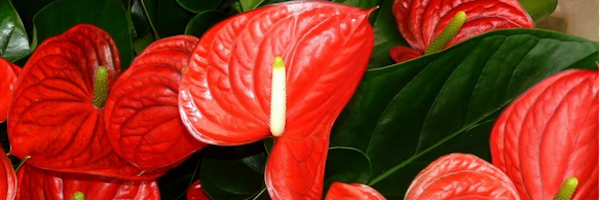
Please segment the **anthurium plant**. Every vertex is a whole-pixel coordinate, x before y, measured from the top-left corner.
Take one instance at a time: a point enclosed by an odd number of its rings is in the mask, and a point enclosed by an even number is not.
[[[515,0],[335,0],[331,1],[255,0],[106,0],[102,1],[54,0],[0,0],[0,110],[0,137],[5,155],[0,156],[0,198],[69,200],[150,199],[442,199],[479,197],[513,199],[598,199],[598,42],[561,32],[536,28],[536,23],[555,11],[557,1]]]

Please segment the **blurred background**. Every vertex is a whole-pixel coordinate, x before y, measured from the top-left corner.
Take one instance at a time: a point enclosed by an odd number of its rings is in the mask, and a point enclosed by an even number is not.
[[[549,16],[541,20],[537,24],[538,27],[548,29],[564,32],[578,36],[592,40],[597,41],[599,40],[599,26],[600,28],[599,19],[599,0],[558,0],[558,4],[556,10]]]

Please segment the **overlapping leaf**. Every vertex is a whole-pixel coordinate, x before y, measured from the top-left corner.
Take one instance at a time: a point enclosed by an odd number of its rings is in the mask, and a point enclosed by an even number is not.
[[[171,168],[190,155],[206,146],[193,138],[186,129],[181,120],[178,108],[178,91],[181,80],[181,73],[188,60],[192,51],[199,39],[193,36],[179,35],[158,40],[144,50],[142,54],[138,55],[130,67],[117,79],[112,88],[105,105],[105,116],[107,124],[107,134],[116,153],[126,160],[144,171],[150,171],[162,168]]]
[[[93,87],[96,70],[103,65],[108,71],[108,85],[112,85],[120,70],[119,54],[113,41],[107,33],[96,27],[84,24],[73,27],[63,34],[48,39],[38,47],[25,66],[18,80],[10,104],[8,119],[9,123],[8,130],[12,154],[22,159],[26,156],[32,157],[26,162],[39,168],[50,169],[65,172],[71,172],[103,175],[128,179],[152,179],[162,175],[151,171],[140,176],[140,170],[119,157],[112,149],[105,130],[104,109],[98,108],[92,103],[94,94]]]
[[[368,70],[354,97],[338,120],[332,136],[332,145],[356,147],[366,153],[371,161],[373,169],[373,178],[370,183],[387,197],[403,197],[405,189],[416,174],[430,162],[443,155],[453,152],[471,152],[483,158],[489,158],[488,138],[492,123],[502,108],[533,84],[554,73],[575,66],[594,66],[598,56],[598,43],[557,33],[540,30],[505,30],[491,33],[469,40],[440,53],[420,58],[406,63]]]
[[[19,59],[28,55],[30,50],[29,41],[24,25],[15,9],[12,4],[10,0],[0,0],[0,19],[2,19],[0,22],[0,56],[9,61],[14,61]]]
[[[73,196],[76,192],[81,192],[85,196],[85,200],[112,200],[116,199],[123,200],[155,200],[160,199],[160,194],[156,182],[152,181],[143,182],[141,181],[126,181],[107,177],[99,176],[77,174],[63,173],[40,169],[26,164],[18,171],[18,191],[16,196],[16,200],[31,200],[35,199],[56,200],[71,200]]]

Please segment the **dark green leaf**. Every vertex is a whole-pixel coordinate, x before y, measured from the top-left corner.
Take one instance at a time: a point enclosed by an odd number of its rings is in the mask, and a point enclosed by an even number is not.
[[[265,1],[266,0],[240,0],[241,7],[243,12],[249,11],[254,9],[258,7],[259,5]]]
[[[130,8],[130,14],[134,29],[132,30],[136,33],[135,34],[134,38],[139,38],[145,36],[147,32],[148,32],[150,28],[150,24],[144,9],[141,3],[141,0],[133,0],[133,2]]]
[[[323,191],[328,191],[329,186],[336,181],[347,183],[361,183],[366,184],[369,180],[371,176],[371,165],[367,156],[358,149],[349,147],[330,147],[326,164],[325,179],[324,185],[325,187]],[[351,164],[349,164],[351,160]]]
[[[34,34],[33,31],[33,18],[37,13],[39,11],[46,6],[51,3],[56,1],[58,0],[11,0],[12,3],[16,9],[23,23],[27,33],[27,35],[31,36]]]
[[[174,0],[143,0],[143,5],[149,17],[151,26],[155,32],[156,39],[174,35],[183,34],[188,23],[195,15],[182,7]]]
[[[158,179],[157,182],[159,186],[161,197],[162,199],[177,200],[185,200],[187,190],[195,180],[199,179],[200,175],[200,167],[202,160],[202,153],[196,153],[182,163],[178,166],[170,170],[163,176]]]
[[[185,30],[185,34],[193,35],[197,37],[200,37],[215,24],[224,19],[228,17],[227,16],[226,14],[222,12],[214,10],[207,10],[207,11],[200,13],[196,16],[190,20]]]
[[[523,7],[535,22],[553,13],[557,6],[558,0],[546,0],[542,1],[536,0],[519,0],[519,1]]]
[[[389,51],[391,47],[400,45],[407,46],[407,44],[403,38],[400,34],[398,29],[394,18],[392,14],[392,7],[394,0],[385,0],[381,6],[378,13],[373,27],[375,34],[375,42],[371,58],[369,62],[369,68],[374,68],[389,65],[395,63],[390,56]]]
[[[0,19],[2,19],[0,22],[0,56],[10,61],[14,61],[24,57],[28,55],[30,51],[29,40],[26,31],[22,22],[18,14],[13,6],[9,0],[0,0]]]
[[[264,186],[264,169],[267,157],[262,142],[258,142],[249,145],[236,147],[222,147],[210,146],[204,150],[205,156],[202,161],[200,178],[203,187],[207,195],[214,199],[243,199],[250,198],[260,193]]]
[[[201,13],[208,10],[213,10],[219,7],[219,6],[222,2],[222,0],[177,0],[178,3],[184,8],[191,12],[197,13]]]
[[[118,47],[121,58],[121,63],[123,68],[128,67],[131,61],[133,56],[130,28],[128,24],[126,13],[120,0],[95,0],[91,1],[69,0],[62,0],[52,3],[38,12],[34,19],[35,32],[34,37],[38,41],[42,41],[51,36],[62,34],[66,30],[78,24],[83,23],[93,24],[109,33]]]
[[[343,3],[346,4],[361,8],[370,9],[368,8],[373,8],[381,4],[384,0],[333,0],[333,2]]]
[[[154,36],[152,32],[145,32],[147,33],[133,41],[133,46],[134,52],[138,55],[142,53],[145,48],[155,41],[155,40]]]
[[[404,63],[368,70],[354,97],[339,118],[333,130],[332,145],[356,147],[367,154],[372,163],[373,175],[370,184],[388,197],[401,197],[412,180],[421,169],[440,156],[452,152],[463,152],[472,153],[484,158],[489,158],[488,136],[492,124],[499,112],[515,98],[527,89],[544,78],[562,70],[573,67],[595,67],[595,63],[598,59],[598,43],[554,32],[531,29],[516,29],[491,32],[464,42],[442,52],[423,57]],[[576,63],[587,66],[572,66]]]

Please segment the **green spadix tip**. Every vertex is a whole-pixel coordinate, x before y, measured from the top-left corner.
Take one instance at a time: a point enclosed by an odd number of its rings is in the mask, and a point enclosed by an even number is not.
[[[425,55],[431,54],[440,51],[455,37],[462,27],[466,21],[467,17],[466,12],[462,11],[458,11],[455,15],[445,28],[442,31],[430,44],[425,51]]]
[[[106,68],[107,67],[101,66],[99,68],[98,66],[94,79],[94,88],[93,105],[97,108],[102,108],[104,105],[106,101],[108,94],[108,72]]]
[[[83,192],[79,191],[75,192],[71,199],[72,200],[85,200],[85,196]]]
[[[560,188],[556,195],[555,194],[554,200],[570,200],[578,186],[579,181],[578,180],[576,177],[570,177],[568,178],[567,178]]]
[[[286,122],[286,77],[285,64],[283,58],[280,56],[275,56],[273,63],[272,79],[271,92],[271,97],[270,120],[270,131],[274,137],[278,137],[282,135],[284,131]]]

